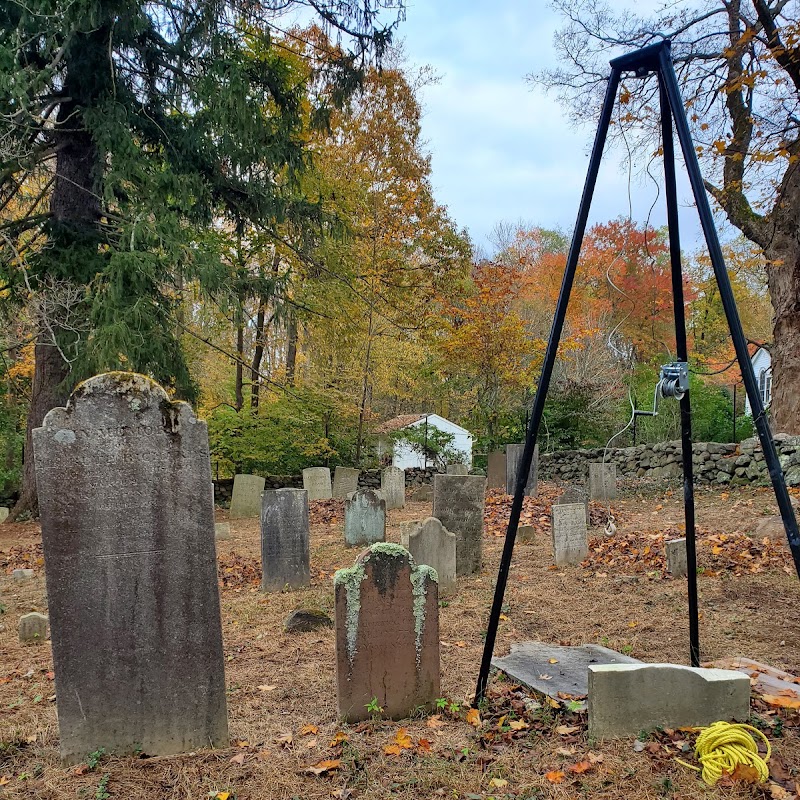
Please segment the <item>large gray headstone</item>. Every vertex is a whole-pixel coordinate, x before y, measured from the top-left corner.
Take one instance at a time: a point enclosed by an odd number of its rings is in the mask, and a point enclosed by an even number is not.
[[[437,572],[440,595],[454,592],[456,588],[456,536],[446,530],[438,519],[430,517],[423,521],[410,523],[401,530],[401,543],[410,553],[418,565],[428,565]]]
[[[303,482],[303,487],[308,493],[308,502],[323,499],[330,499],[332,496],[332,491],[330,469],[326,467],[313,467],[302,470]]]
[[[405,470],[391,466],[384,469],[381,474],[381,492],[386,502],[386,506],[387,510],[403,508],[405,505]]]
[[[581,502],[577,504],[552,505],[552,534],[555,565],[559,566],[581,562],[588,554],[588,548],[585,507]]]
[[[358,484],[360,472],[358,469],[341,466],[336,466],[334,474],[332,496],[339,498],[346,498],[349,494],[358,490]]]
[[[353,493],[350,497],[345,500],[345,545],[349,547],[370,545],[374,543],[385,541],[386,509],[386,502],[378,492],[368,489],[364,489]]]
[[[251,518],[259,518],[261,505],[261,497],[265,484],[265,478],[260,476],[248,474],[235,474],[229,515],[230,519]]]
[[[214,537],[214,519],[209,486],[211,475],[206,424],[196,419],[188,403],[171,402],[162,388],[143,375],[118,372],[98,376],[78,385],[65,408],[53,408],[32,435],[44,550],[62,760],[73,764],[100,747],[110,752],[164,755],[228,744],[224,667]]]
[[[506,454],[502,451],[496,451],[488,454],[487,473],[487,489],[498,488],[506,488]]]
[[[572,486],[566,489],[553,503],[557,505],[565,505],[581,503],[584,504],[586,511],[586,523],[587,527],[591,524],[590,517],[590,513],[588,495],[582,489]]]
[[[588,465],[588,475],[589,495],[592,500],[608,500],[615,499],[617,495],[617,488],[616,483],[617,479],[616,466],[617,465],[599,462],[590,462]]]
[[[452,476],[434,475],[433,516],[438,519],[447,530],[456,535],[456,571],[458,575],[468,575],[480,572],[481,567],[483,524],[486,478],[481,476]]]
[[[524,444],[508,444],[506,447],[506,493],[511,495],[515,494],[517,478],[524,450]],[[537,474],[539,449],[537,444],[535,448],[533,457],[525,490],[525,496],[535,496],[537,489]]]
[[[308,493],[303,489],[283,488],[264,492],[261,517],[262,569],[262,591],[279,591],[286,587],[294,589],[308,586],[310,582],[309,553],[309,526]]]

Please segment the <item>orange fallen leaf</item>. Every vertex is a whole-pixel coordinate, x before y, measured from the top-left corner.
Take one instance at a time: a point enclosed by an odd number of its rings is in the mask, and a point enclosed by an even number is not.
[[[88,764],[79,764],[73,771],[73,775],[80,776],[86,774],[89,770]]]
[[[511,729],[516,731],[523,730],[529,728],[529,725],[523,720],[511,720],[508,724]]]
[[[508,621],[509,619],[510,618],[506,615],[502,613],[499,615],[499,619],[503,621]]]
[[[481,720],[479,710],[473,708],[468,711],[466,715],[466,720],[468,724],[472,725],[477,728],[481,726]]]
[[[2,786],[6,785],[11,782],[11,778],[8,776],[4,776],[0,777],[0,786]]]
[[[445,726],[446,723],[441,720],[441,715],[434,715],[429,718],[426,723],[427,727],[435,729]]]
[[[318,732],[318,727],[312,724],[308,724],[303,726],[300,730],[300,734],[301,736],[317,734]]]
[[[587,772],[593,768],[593,764],[587,759],[573,764],[568,767],[568,771],[577,774],[581,774]]]
[[[330,747],[335,747],[344,742],[348,741],[348,735],[342,731],[338,731],[333,738],[330,743]]]
[[[334,760],[323,760],[314,765],[309,766],[304,769],[304,771],[315,775],[319,775],[338,769],[341,764],[341,760],[336,759]]]
[[[760,697],[767,703],[773,706],[794,709],[800,709],[800,698],[781,697],[781,696],[764,694]]]
[[[244,752],[240,752],[229,759],[229,763],[234,763],[240,766],[244,764],[247,754]]]
[[[508,784],[507,779],[493,778],[489,781],[488,788],[491,789],[500,789],[506,787]]]
[[[430,740],[422,738],[418,740],[417,747],[419,751],[427,753],[427,752],[431,752],[431,744]]]
[[[402,754],[403,748],[396,744],[391,744],[384,747],[384,753],[387,755],[393,755],[398,756]]]
[[[465,641],[456,641],[454,645],[460,648],[465,648],[467,645]]]
[[[554,664],[559,663],[558,659],[552,658],[548,660],[550,664]]]
[[[404,749],[409,749],[413,747],[413,741],[411,736],[410,736],[405,728],[401,727],[396,733],[395,738],[395,743],[400,747]]]
[[[554,771],[547,772],[545,776],[548,781],[555,784],[562,783],[565,776],[565,772],[558,770],[552,770]]]
[[[569,735],[578,731],[580,727],[576,726],[559,725],[556,729],[556,732],[560,735],[564,736]]]
[[[231,793],[227,791],[219,791],[214,796],[214,800],[229,800]]]
[[[758,771],[755,767],[741,763],[736,766],[734,771],[731,775],[732,779],[737,782],[751,784],[758,784],[760,781],[760,776]]]

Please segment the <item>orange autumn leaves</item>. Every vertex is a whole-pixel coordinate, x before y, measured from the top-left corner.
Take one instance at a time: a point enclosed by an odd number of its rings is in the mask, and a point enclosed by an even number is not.
[[[422,737],[415,743],[412,736],[408,734],[407,730],[401,727],[397,731],[395,736],[392,742],[383,748],[386,755],[399,756],[405,751],[416,751],[422,753],[427,753],[431,752],[431,741]]]

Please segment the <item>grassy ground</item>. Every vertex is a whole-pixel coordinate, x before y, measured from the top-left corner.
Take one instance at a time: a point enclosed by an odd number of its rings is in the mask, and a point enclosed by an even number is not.
[[[120,758],[100,754],[78,769],[60,767],[50,645],[20,646],[17,635],[18,616],[31,610],[46,611],[39,531],[35,523],[0,525],[0,748],[0,796],[53,799],[90,798],[256,800],[260,798],[539,798],[705,798],[710,796],[794,798],[800,775],[800,713],[773,709],[754,698],[754,718],[774,744],[773,789],[740,785],[711,789],[677,761],[693,737],[681,731],[650,734],[643,749],[631,739],[604,743],[589,742],[584,719],[532,702],[530,696],[499,678],[492,683],[489,709],[468,721],[466,705],[474,689],[508,508],[507,498],[493,494],[487,505],[483,573],[459,582],[458,593],[441,608],[442,695],[449,701],[441,714],[397,723],[379,720],[352,727],[337,720],[333,631],[285,634],[281,622],[294,607],[319,607],[333,615],[332,572],[353,562],[355,553],[343,547],[341,507],[335,500],[312,508],[312,585],[300,592],[264,595],[256,589],[260,574],[257,521],[232,521],[233,539],[218,543],[231,747],[167,758]],[[507,653],[511,642],[536,639],[561,644],[600,643],[647,661],[689,662],[685,581],[667,576],[663,568],[663,540],[681,534],[682,506],[680,495],[657,490],[644,497],[631,494],[614,502],[615,535],[604,537],[607,510],[593,505],[593,550],[584,565],[552,569],[547,514],[557,487],[544,485],[538,499],[527,501],[524,519],[540,532],[532,544],[517,544],[495,653]],[[785,542],[760,542],[748,536],[763,517],[777,512],[769,490],[698,493],[701,637],[703,659],[744,655],[796,673],[800,664],[800,589]],[[430,515],[430,503],[411,502],[401,511],[390,512],[387,540],[399,542],[399,522]],[[23,585],[10,582],[12,568],[33,565],[35,580]],[[318,775],[305,769],[326,761],[334,765]]]

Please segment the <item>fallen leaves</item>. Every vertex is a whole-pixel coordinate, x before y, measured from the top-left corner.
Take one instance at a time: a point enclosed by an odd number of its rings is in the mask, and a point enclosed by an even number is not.
[[[477,728],[481,727],[481,719],[479,709],[473,708],[468,711],[466,715],[466,719],[467,723]]]
[[[300,736],[315,735],[318,733],[318,727],[312,724],[308,724],[300,728],[299,734]]]
[[[260,586],[262,575],[260,560],[246,557],[232,551],[227,553],[218,553],[218,579],[221,589],[239,589],[249,586]]]
[[[413,738],[408,732],[406,728],[402,727],[398,729],[392,742],[384,747],[384,753],[387,755],[399,756],[405,751],[410,751],[416,748],[418,752],[425,753],[431,752],[431,743],[429,739],[420,738],[415,745]]]
[[[554,784],[558,784],[562,783],[565,776],[565,772],[558,770],[554,770],[546,773],[545,777],[549,782]]]
[[[313,765],[304,768],[304,772],[310,773],[319,776],[330,772],[339,769],[341,765],[341,760],[337,759],[330,760],[323,760]]]
[[[789,692],[782,692],[777,695],[764,694],[760,696],[763,701],[772,706],[790,709],[800,709],[800,695],[799,697],[795,691],[794,696],[788,696]]]

